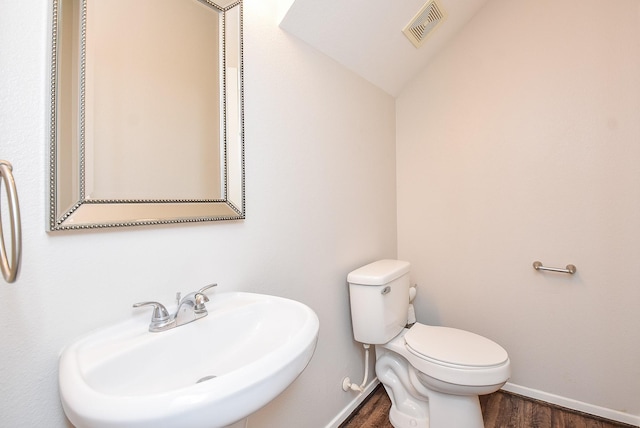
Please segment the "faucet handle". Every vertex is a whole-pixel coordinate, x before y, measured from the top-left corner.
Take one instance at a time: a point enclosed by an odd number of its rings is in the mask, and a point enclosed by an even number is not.
[[[149,301],[145,302],[136,303],[132,306],[135,308],[146,306],[154,306],[151,323],[157,322],[161,322],[169,320],[170,316],[165,306],[158,302]]]
[[[209,299],[204,292],[209,289],[217,286],[217,282],[203,287],[195,293],[194,300],[194,310],[198,313],[206,313],[205,303],[209,301]]]
[[[206,295],[199,291],[195,293],[194,299],[195,303],[194,306],[194,310],[198,312],[206,312],[206,308],[204,304],[209,301],[209,299]]]
[[[216,283],[212,283],[214,284],[210,284],[203,287],[197,292],[200,293],[205,293],[203,292],[209,289],[217,286],[218,284]]]

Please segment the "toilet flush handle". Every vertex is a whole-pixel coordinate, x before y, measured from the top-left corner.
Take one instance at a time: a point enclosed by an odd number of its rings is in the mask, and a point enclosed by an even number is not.
[[[381,294],[384,295],[388,294],[391,290],[390,286],[387,286],[382,289]]]

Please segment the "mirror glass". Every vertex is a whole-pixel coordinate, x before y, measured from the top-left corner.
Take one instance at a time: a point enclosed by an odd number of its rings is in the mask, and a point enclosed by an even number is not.
[[[244,218],[244,157],[242,35],[242,1],[226,0],[53,0],[50,171],[50,231],[92,228],[239,219]]]

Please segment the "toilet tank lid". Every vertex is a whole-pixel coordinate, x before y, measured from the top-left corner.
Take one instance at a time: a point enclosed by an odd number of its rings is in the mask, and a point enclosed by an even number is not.
[[[347,278],[348,283],[362,285],[381,285],[386,284],[396,279],[410,271],[410,263],[404,261],[387,259],[385,260],[380,260],[361,267],[349,273]]]

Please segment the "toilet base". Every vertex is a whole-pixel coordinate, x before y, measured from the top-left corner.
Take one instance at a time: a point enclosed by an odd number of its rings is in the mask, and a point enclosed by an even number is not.
[[[419,379],[416,369],[400,356],[380,347],[376,347],[377,356],[376,367],[376,374],[390,397],[392,404],[389,416],[390,421],[394,428],[484,428],[484,424],[478,397],[477,395],[460,395],[448,394],[427,388]]]
[[[401,412],[393,405],[392,406],[389,413],[389,419],[391,423],[394,428],[426,428],[430,427],[429,422],[429,418],[416,418]]]
[[[429,397],[430,414],[429,428],[484,428],[484,424],[478,397],[476,396],[460,396],[444,394],[436,392]]]
[[[389,419],[394,428],[484,428],[484,424],[478,398],[477,396],[457,396],[439,397],[447,394],[436,393],[425,405],[429,416],[421,417],[405,413],[399,410],[396,405],[392,404],[389,414]]]

